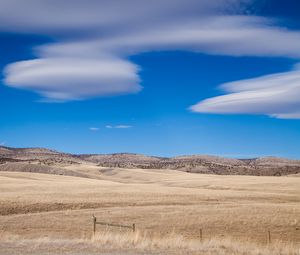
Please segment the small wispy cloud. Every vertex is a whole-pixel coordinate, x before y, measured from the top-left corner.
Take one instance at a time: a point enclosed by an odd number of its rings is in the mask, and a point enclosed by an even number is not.
[[[114,127],[116,128],[121,129],[125,129],[133,127],[129,125],[118,125],[116,126]]]
[[[7,143],[4,142],[0,142],[0,146],[3,146]]]
[[[90,127],[89,130],[92,131],[98,131],[100,129],[96,127]]]
[[[132,128],[132,126],[130,125],[125,125],[121,124],[123,125],[114,125],[116,126],[109,125],[104,126],[109,129],[125,129]]]

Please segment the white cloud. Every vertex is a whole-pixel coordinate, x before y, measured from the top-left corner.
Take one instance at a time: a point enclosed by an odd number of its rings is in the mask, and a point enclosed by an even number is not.
[[[95,127],[90,127],[89,130],[92,131],[99,131],[99,128]]]
[[[0,145],[0,146],[4,146],[6,143],[5,142],[1,142]]]
[[[115,128],[120,129],[125,129],[132,128],[132,126],[128,125],[119,125],[115,126]]]
[[[104,126],[109,129],[125,129],[132,128],[132,126],[128,125],[120,124],[122,125],[114,125],[116,126],[109,125]]]
[[[51,0],[29,0],[25,1],[13,0],[2,0],[0,4],[0,31],[41,34],[49,36],[54,39],[55,43],[42,45],[34,49],[38,59],[16,62],[7,66],[4,73],[5,77],[4,81],[7,86],[36,91],[49,101],[59,101],[78,100],[94,97],[138,93],[141,89],[138,73],[139,68],[128,60],[130,56],[143,52],[167,50],[183,50],[213,54],[237,56],[270,56],[300,58],[300,32],[286,29],[275,24],[271,19],[248,15],[248,8],[254,2],[250,0],[218,0],[210,1],[188,0],[155,0],[151,1],[129,0],[118,1],[84,0],[69,1]]]
[[[36,91],[45,97],[51,100],[64,101],[99,96],[104,96],[117,95],[129,93],[135,93],[142,89],[139,84],[139,78],[137,74],[138,69],[137,66],[127,61],[118,59],[100,59],[58,58],[46,58],[44,59],[39,59],[17,62],[7,66],[4,71],[5,75],[5,82],[8,86],[24,89],[30,89]]]
[[[274,56],[300,58],[300,31],[291,31],[269,24],[270,21],[260,17],[250,16],[207,16],[196,19],[183,21],[175,24],[162,24],[158,27],[152,27],[145,30],[139,30],[126,33],[120,33],[118,36],[95,38],[83,41],[75,41],[64,43],[56,43],[43,46],[37,49],[40,55],[45,56],[59,56],[63,55],[70,56],[77,54],[83,53],[88,56],[96,56],[101,57],[106,54],[125,57],[143,52],[167,50],[183,50],[213,54],[229,55],[234,56]]]
[[[0,16],[1,18],[0,29],[6,31],[33,33],[60,36],[64,37],[70,33],[80,35],[93,35],[96,33],[103,36],[119,33],[130,30],[143,30],[149,27],[158,26],[163,23],[172,23],[175,21],[180,24],[181,19],[187,19],[193,17],[209,15],[218,12],[243,12],[250,0],[216,0],[210,1],[188,0],[154,0],[150,1],[130,0],[113,0],[109,1],[101,0],[80,0],[72,1],[50,0],[28,0],[24,1],[16,0],[0,0]]]
[[[220,86],[229,94],[206,99],[191,107],[191,110],[195,112],[208,113],[218,113],[227,114],[232,113],[261,114],[265,114],[272,117],[290,119],[300,119],[300,66],[295,66],[294,70],[288,72],[269,75],[247,80],[243,80],[224,84]]]

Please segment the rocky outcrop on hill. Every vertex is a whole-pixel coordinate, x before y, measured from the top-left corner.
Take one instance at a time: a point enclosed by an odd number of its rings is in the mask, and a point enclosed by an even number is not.
[[[43,148],[12,148],[8,147],[0,146],[0,164],[10,161],[36,162],[44,165],[71,164],[78,164],[83,163],[81,159],[71,154],[63,153]]]
[[[138,154],[127,154],[123,153],[121,154],[95,155],[80,155],[82,159],[96,163],[100,166],[107,167],[132,168],[151,169],[171,169],[196,173],[232,175],[250,175],[279,176],[300,173],[300,160],[293,160],[271,157],[244,160],[242,159],[234,159],[203,155],[183,156],[168,158],[146,156]]]

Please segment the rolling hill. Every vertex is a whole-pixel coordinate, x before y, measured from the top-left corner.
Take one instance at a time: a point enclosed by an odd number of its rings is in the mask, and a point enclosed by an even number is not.
[[[86,175],[86,166],[99,172],[103,168],[160,169],[166,169],[177,170],[186,172],[212,174],[225,175],[242,175],[265,176],[280,176],[300,173],[300,160],[293,160],[282,158],[272,157],[268,157],[248,159],[236,159],[205,155],[201,155],[179,156],[170,158],[162,157],[147,156],[140,154],[127,153],[105,154],[85,154],[77,155],[60,152],[43,148],[13,148],[0,146],[0,171],[24,171],[46,173],[51,173],[63,175]],[[77,172],[71,170],[76,166]]]

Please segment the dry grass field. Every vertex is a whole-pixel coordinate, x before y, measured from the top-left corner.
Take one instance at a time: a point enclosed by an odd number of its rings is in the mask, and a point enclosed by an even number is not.
[[[300,178],[296,176],[287,177],[224,176],[195,174],[171,170],[114,169],[102,168],[92,165],[65,166],[64,168],[86,174],[89,178],[22,172],[0,172],[0,254],[7,254],[300,254]],[[136,224],[137,231],[133,234],[128,230],[97,225],[97,237],[92,238],[92,214],[100,221],[122,224]],[[268,229],[271,233],[271,244],[266,246]],[[198,240],[200,227],[203,232],[203,241]]]

